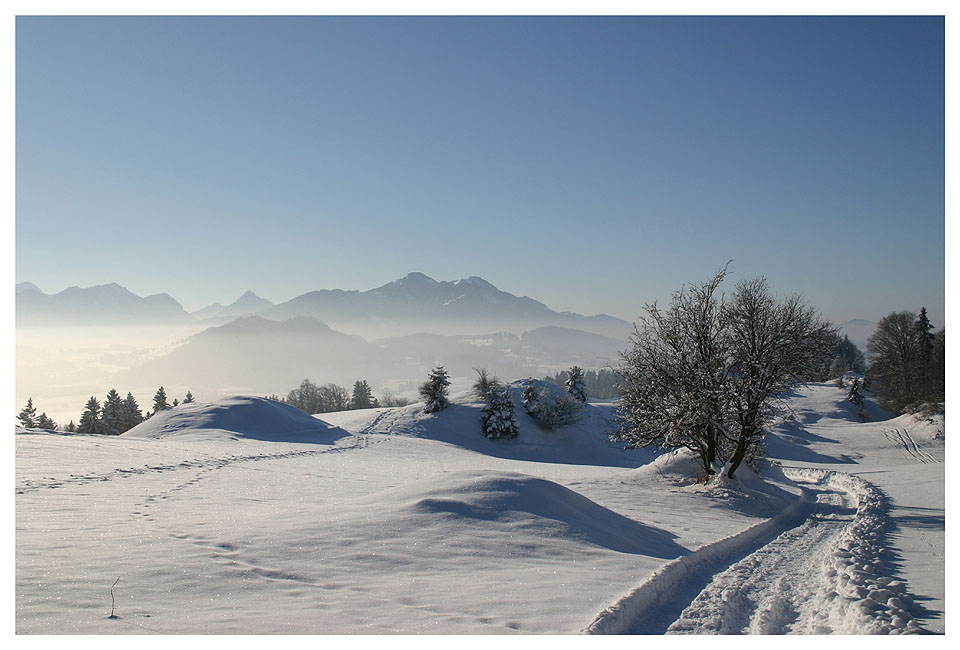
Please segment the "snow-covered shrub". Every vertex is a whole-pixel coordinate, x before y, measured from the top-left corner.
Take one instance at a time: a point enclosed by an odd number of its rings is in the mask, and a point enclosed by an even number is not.
[[[521,398],[521,402],[526,410],[542,429],[550,430],[575,423],[579,418],[583,406],[582,402],[576,399],[570,394],[553,391],[544,386],[537,387],[531,378],[525,386]]]
[[[479,398],[485,401],[489,401],[489,394],[493,387],[499,383],[497,378],[489,375],[486,368],[473,368],[478,376],[472,387],[474,394]]]
[[[569,378],[565,383],[567,392],[575,399],[582,403],[587,402],[586,388],[583,370],[578,366],[573,366],[569,372]]]
[[[419,393],[425,402],[424,413],[430,413],[437,412],[446,408],[449,404],[447,393],[447,388],[450,384],[449,375],[445,370],[443,366],[441,364],[432,370],[427,381],[419,387]]]
[[[482,427],[484,435],[489,438],[513,438],[517,436],[519,430],[515,414],[515,407],[510,397],[508,387],[494,381],[488,386],[486,403],[481,414]]]

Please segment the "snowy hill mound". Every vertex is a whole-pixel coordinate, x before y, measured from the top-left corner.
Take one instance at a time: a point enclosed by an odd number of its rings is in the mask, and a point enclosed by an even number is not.
[[[483,434],[480,416],[485,404],[470,391],[451,394],[449,407],[442,411],[428,414],[423,412],[423,402],[392,409],[372,409],[321,414],[317,416],[325,421],[353,432],[376,433],[423,438],[443,442],[476,452],[500,458],[577,465],[593,465],[634,468],[647,462],[655,455],[652,449],[623,450],[622,445],[610,442],[609,435],[617,428],[613,406],[607,403],[587,403],[581,410],[575,423],[545,431],[525,410],[520,400],[526,380],[509,382],[510,395],[514,404],[519,433],[515,439],[488,439]],[[535,385],[553,395],[564,394],[563,389],[549,382],[535,380]]]
[[[128,437],[158,439],[173,437],[200,439],[204,440],[245,438],[264,441],[287,442],[331,443],[340,438],[349,435],[346,431],[316,419],[294,407],[276,401],[256,397],[234,396],[207,403],[184,404],[161,412],[122,435]]]
[[[671,559],[686,553],[686,549],[676,543],[674,535],[623,516],[566,487],[552,481],[514,472],[465,470],[451,472],[372,495],[367,501],[378,504],[391,503],[390,509],[405,526],[418,529],[441,526],[447,535],[462,535],[469,538],[468,530],[491,521],[509,525],[515,532],[545,540],[562,538],[619,552]]]

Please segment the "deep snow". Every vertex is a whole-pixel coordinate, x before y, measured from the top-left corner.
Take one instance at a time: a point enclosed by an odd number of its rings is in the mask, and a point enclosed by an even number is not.
[[[579,424],[553,432],[541,431],[521,409],[518,384],[513,388],[521,434],[515,441],[488,440],[480,434],[479,405],[469,394],[455,395],[450,410],[427,415],[417,406],[326,414],[313,419],[264,399],[244,398],[177,407],[116,438],[17,431],[16,627],[18,633],[358,633],[796,632],[943,631],[943,425],[906,418],[860,424],[840,390],[829,384],[811,386],[789,397],[795,416],[777,426],[769,448],[784,464],[761,480],[745,471],[736,483],[706,486],[691,479],[697,468],[687,454],[621,449],[605,440],[612,426],[610,405],[588,404]],[[117,577],[117,619],[110,619],[110,587]]]

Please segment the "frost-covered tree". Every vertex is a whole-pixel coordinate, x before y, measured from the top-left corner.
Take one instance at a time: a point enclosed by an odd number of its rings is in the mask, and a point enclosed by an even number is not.
[[[45,412],[38,417],[36,427],[38,428],[50,431],[55,431],[58,427],[57,423],[47,416]]]
[[[858,413],[862,420],[865,416],[864,403],[864,398],[862,390],[862,379],[858,378],[854,378],[849,389],[847,399],[852,403],[858,407]]]
[[[509,393],[509,387],[494,381],[488,386],[486,403],[481,413],[482,430],[485,436],[492,439],[507,438],[513,438],[517,436],[519,430],[516,418],[514,405]]]
[[[121,431],[124,432],[129,430],[141,423],[145,419],[138,404],[132,393],[128,392],[126,397],[123,402],[121,413],[122,413],[121,422]]]
[[[106,396],[103,404],[101,418],[103,433],[110,435],[118,435],[124,431],[124,404],[123,400],[115,389],[111,389]]]
[[[188,404],[192,403],[196,400],[195,399],[191,392],[188,390],[186,394],[182,403],[183,404]]]
[[[154,397],[153,415],[170,407],[170,405],[167,401],[167,396],[163,387],[164,386],[160,386]]]
[[[779,302],[771,296],[763,277],[740,283],[730,301],[717,298],[717,290],[725,275],[725,268],[707,283],[686,288],[675,294],[669,308],[663,311],[653,305],[637,327],[632,348],[622,354],[619,416],[620,428],[613,438],[637,447],[654,444],[664,448],[687,447],[697,454],[707,475],[714,473],[715,463],[727,462],[726,475],[732,477],[741,463],[762,455],[765,427],[775,408],[776,397],[792,385],[813,379],[823,372],[833,350],[835,332],[795,295]]]
[[[578,420],[584,406],[582,402],[566,392],[552,391],[543,386],[536,386],[532,379],[528,379],[521,396],[521,402],[527,412],[537,423],[542,429],[549,430],[573,424]]]
[[[622,353],[618,369],[620,398],[617,411],[619,428],[612,438],[633,447],[655,446],[666,449],[686,447],[696,454],[706,475],[714,475],[716,465],[724,459],[724,445],[730,445],[723,435],[724,407],[728,399],[725,392],[728,367],[727,343],[719,287],[726,274],[726,269],[721,269],[710,281],[685,287],[673,295],[670,305],[663,310],[655,303],[646,307],[647,315],[636,324],[630,348]]]
[[[76,431],[76,427],[75,423],[71,420],[64,428],[64,431],[67,432],[72,433]]]
[[[419,393],[425,402],[424,413],[431,413],[438,412],[448,407],[449,401],[447,394],[447,388],[450,384],[449,375],[445,370],[443,366],[439,365],[431,371],[427,381],[419,387]]]
[[[85,408],[80,417],[76,431],[77,433],[94,434],[99,434],[103,432],[100,416],[101,407],[99,401],[92,395],[85,406]]]
[[[731,477],[742,462],[761,453],[765,439],[765,428],[774,410],[776,397],[792,386],[815,379],[831,353],[836,331],[829,323],[821,321],[819,315],[795,294],[779,302],[771,295],[765,279],[757,278],[739,284],[731,301],[724,305],[723,317],[726,333],[726,355],[731,364],[726,380],[725,398],[728,414],[724,434],[735,443],[726,474]]]
[[[36,428],[37,424],[36,419],[36,409],[32,401],[32,397],[28,397],[28,402],[18,415],[17,418],[23,428]]]
[[[565,383],[567,392],[573,397],[582,403],[587,401],[586,387],[584,377],[584,372],[580,367],[575,365],[569,370],[569,377]]]
[[[533,378],[528,378],[521,393],[521,403],[528,412],[532,415],[538,395],[538,389],[534,383]]]

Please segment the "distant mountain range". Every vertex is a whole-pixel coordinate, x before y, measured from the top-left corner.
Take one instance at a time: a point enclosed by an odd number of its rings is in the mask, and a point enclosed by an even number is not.
[[[306,293],[277,305],[248,291],[231,305],[223,306],[217,303],[188,314],[178,302],[165,293],[141,298],[117,284],[101,285],[87,288],[73,287],[49,296],[30,282],[17,284],[17,325],[74,324],[90,325],[164,323],[186,323],[221,324],[242,316],[257,315],[276,321],[305,316],[314,318],[337,329],[376,338],[423,332],[450,334],[479,334],[491,331],[520,332],[546,326],[568,327],[623,340],[633,331],[630,323],[608,315],[585,316],[571,312],[556,312],[534,299],[505,292],[476,276],[454,281],[437,281],[421,273],[410,273],[405,277],[368,291],[319,290]]]
[[[192,318],[184,310],[181,304],[167,294],[163,293],[142,297],[115,283],[85,288],[74,286],[55,294],[46,294],[29,281],[16,284],[16,321],[18,326],[63,325],[121,325],[189,322]]]

